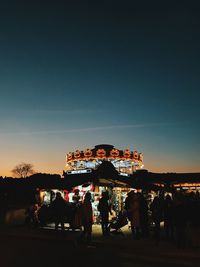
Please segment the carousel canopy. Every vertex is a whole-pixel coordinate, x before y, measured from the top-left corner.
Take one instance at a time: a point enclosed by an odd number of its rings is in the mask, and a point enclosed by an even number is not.
[[[156,189],[158,189],[158,186],[151,184],[148,179],[142,181],[142,184],[137,178],[137,174],[134,178],[132,175],[127,175],[125,174],[123,175],[116,170],[112,163],[108,161],[104,161],[96,170],[91,170],[90,172],[86,173],[81,173],[80,170],[71,174],[72,173],[66,172],[64,173],[65,183],[68,187],[73,187],[84,184],[85,183],[92,183],[96,185],[103,186],[130,188]]]

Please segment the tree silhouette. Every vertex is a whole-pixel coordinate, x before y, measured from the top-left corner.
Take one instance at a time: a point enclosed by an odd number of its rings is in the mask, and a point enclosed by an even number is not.
[[[16,165],[12,171],[12,172],[15,177],[21,178],[25,178],[29,175],[33,174],[34,173],[33,166],[33,165],[29,163],[21,163],[17,165]]]

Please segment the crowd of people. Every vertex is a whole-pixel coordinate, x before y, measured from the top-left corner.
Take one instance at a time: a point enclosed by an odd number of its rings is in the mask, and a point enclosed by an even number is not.
[[[155,196],[152,202],[148,203],[147,201],[141,193],[135,193],[131,191],[126,198],[125,207],[128,217],[130,221],[133,238],[136,239],[148,237],[150,234],[150,229],[152,229],[154,238],[157,243],[161,239],[161,222],[163,222],[164,230],[164,235],[162,238],[164,238],[175,242],[178,247],[183,247],[186,245],[188,232],[190,232],[190,235],[198,235],[200,227],[200,196],[198,192],[185,193],[181,191],[171,194]]]
[[[109,214],[112,214],[113,208],[107,191],[105,191],[99,200],[98,209],[100,216],[100,220],[102,231],[102,235],[108,237],[112,232],[112,228],[116,231],[120,230],[124,225],[129,225],[133,239],[137,240],[142,238],[153,237],[157,243],[163,238],[170,240],[176,243],[178,247],[185,246],[188,229],[193,234],[199,233],[200,223],[200,196],[198,192],[186,193],[180,191],[173,194],[161,194],[154,197],[153,201],[149,202],[142,193],[131,191],[127,194],[123,208],[118,215],[113,221],[109,221]],[[93,214],[91,193],[87,191],[82,202],[77,192],[75,192],[73,199],[75,205],[69,221],[71,229],[79,227],[82,230],[79,238],[87,243],[91,243],[92,237]],[[64,224],[66,221],[66,208],[68,207],[66,201],[62,197],[60,192],[57,192],[55,200],[51,203],[50,208],[55,224],[55,228],[57,231],[60,223],[63,232],[65,229]],[[38,217],[37,207],[34,206],[28,211],[27,222],[37,226],[42,219]],[[161,235],[161,223],[163,223],[164,229],[164,235]]]

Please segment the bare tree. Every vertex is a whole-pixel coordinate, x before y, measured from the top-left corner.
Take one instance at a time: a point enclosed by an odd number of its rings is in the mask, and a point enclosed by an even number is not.
[[[34,173],[33,166],[32,164],[28,163],[22,163],[17,165],[16,165],[12,171],[13,175],[16,177],[22,178],[26,178],[27,176],[32,174]]]

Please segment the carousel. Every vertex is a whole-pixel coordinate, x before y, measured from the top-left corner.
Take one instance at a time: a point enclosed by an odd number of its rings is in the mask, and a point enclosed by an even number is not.
[[[71,205],[78,205],[83,202],[85,194],[89,191],[92,196],[92,202],[94,217],[94,222],[98,223],[99,217],[98,206],[99,200],[103,192],[107,191],[109,195],[109,199],[110,203],[113,208],[113,214],[116,216],[123,208],[126,197],[128,192],[133,189],[130,182],[132,181],[132,174],[143,168],[143,154],[136,151],[137,150],[131,151],[128,149],[121,150],[116,148],[113,145],[104,144],[95,146],[93,149],[88,148],[84,150],[76,150],[73,152],[69,152],[66,157],[66,165],[63,174],[63,181],[66,188],[62,190],[58,189],[45,190],[40,193],[43,200],[42,202],[48,205],[54,200],[57,190],[61,193],[64,199]]]
[[[136,151],[130,151],[130,149],[120,150],[111,145],[107,145],[97,145],[92,149],[88,148],[82,151],[77,149],[73,152],[69,152],[66,157],[66,171],[68,174],[77,172],[78,173],[82,173],[92,170],[97,169],[99,165],[103,164],[103,161],[107,161],[111,163],[120,174],[130,175],[137,170],[143,168],[143,154]]]
[[[143,154],[135,150],[126,149],[122,150],[116,148],[112,145],[104,144],[95,146],[93,149],[88,148],[84,150],[76,150],[73,152],[69,152],[66,157],[66,168],[64,172],[64,179],[68,182],[74,184],[74,188],[68,195],[69,202],[72,202],[75,194],[78,192],[81,201],[84,197],[85,193],[89,190],[92,194],[92,203],[95,217],[97,221],[98,213],[97,206],[102,193],[106,190],[109,194],[112,207],[117,214],[123,209],[124,204],[127,193],[132,189],[129,182],[133,173],[143,168]]]

